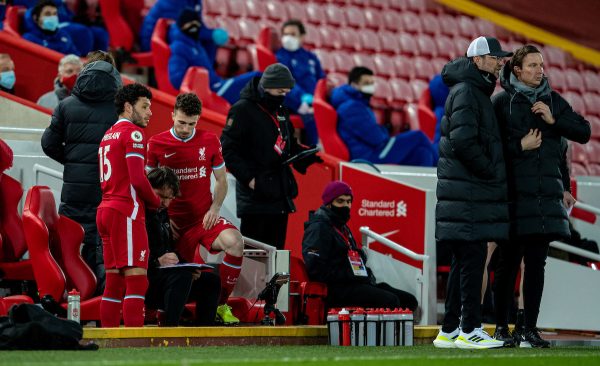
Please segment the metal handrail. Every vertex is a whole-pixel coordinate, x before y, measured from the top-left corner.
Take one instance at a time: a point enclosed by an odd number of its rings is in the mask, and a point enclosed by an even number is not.
[[[550,243],[551,247],[565,251],[574,254],[590,259],[596,261],[600,262],[600,254],[599,254],[582,249],[565,243],[555,241]]]
[[[600,209],[596,207],[577,201],[574,207],[576,207],[595,214],[598,215],[600,215]]]
[[[363,234],[363,246],[367,245],[365,238],[365,236],[372,237],[370,238],[374,239],[388,247],[414,260],[421,261],[423,262],[429,259],[429,255],[418,254],[403,246],[399,244],[394,242],[387,238],[377,233],[372,231],[368,227],[364,226],[360,228],[360,232]]]
[[[259,241],[243,236],[244,245],[245,244],[246,244],[254,248],[263,250],[267,252],[276,252],[277,248]]]
[[[63,180],[63,173],[59,171],[58,171],[37,163],[36,162],[33,166],[33,171],[35,175],[35,185],[38,185],[38,180],[39,174],[37,173],[43,173],[52,177]]]
[[[39,134],[43,133],[46,129],[33,128],[29,128],[9,127],[2,127],[4,126],[0,127],[0,132],[11,133],[35,134]]]

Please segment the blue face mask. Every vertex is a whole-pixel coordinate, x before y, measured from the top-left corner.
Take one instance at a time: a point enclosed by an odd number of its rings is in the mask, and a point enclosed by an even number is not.
[[[53,32],[54,31],[58,28],[59,23],[58,16],[47,16],[42,19],[42,29]]]
[[[10,70],[12,71],[1,72],[0,75],[0,86],[1,86],[6,89],[12,89],[14,86],[16,81],[16,77],[14,71]]]

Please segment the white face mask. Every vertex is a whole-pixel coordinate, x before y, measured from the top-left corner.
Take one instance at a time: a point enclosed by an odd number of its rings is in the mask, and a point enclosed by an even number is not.
[[[296,37],[289,35],[284,35],[281,40],[283,48],[291,52],[293,52],[299,49],[300,47],[300,39]]]
[[[373,95],[375,91],[375,84],[369,84],[361,87],[360,90],[363,93]]]

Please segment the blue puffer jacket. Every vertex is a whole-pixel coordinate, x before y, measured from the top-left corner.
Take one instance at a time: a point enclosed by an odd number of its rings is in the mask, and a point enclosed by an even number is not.
[[[319,60],[315,54],[303,48],[300,48],[293,52],[288,51],[281,47],[276,53],[277,60],[289,68],[296,82],[295,86],[287,96],[285,100],[284,105],[295,112],[301,105],[301,98],[303,94],[313,94],[318,80],[326,76],[322,68]]]
[[[336,110],[338,115],[338,133],[349,149],[351,159],[363,159],[372,160],[374,155],[387,143],[390,138],[389,134],[383,126],[378,125],[374,114],[369,105],[369,100],[364,97],[361,92],[349,85],[345,84],[332,90],[331,103]]]
[[[211,90],[215,84],[223,81],[216,73],[205,50],[202,45],[200,40],[196,40],[182,33],[174,22],[170,27],[169,32],[172,43],[170,44],[171,54],[168,65],[169,79],[171,83],[176,89],[180,88],[182,82],[186,72],[189,67],[198,66],[208,70],[210,81]]]
[[[200,14],[201,23],[203,24],[202,17],[202,0],[158,0],[145,17],[142,24],[140,32],[140,46],[142,51],[149,51],[150,49],[151,37],[155,26],[159,18],[177,19],[181,11],[185,8],[192,8]],[[204,26],[201,26],[199,39],[202,41],[207,41],[212,40],[212,35],[213,29],[210,29]]]
[[[436,152],[441,136],[441,120],[445,112],[444,107],[449,93],[449,89],[444,83],[440,74],[436,74],[432,79],[429,84],[429,88],[432,102],[432,108],[434,113],[436,117],[436,127],[434,141],[434,145]]]
[[[29,9],[25,12],[24,21],[26,33],[38,27],[32,19],[32,9],[36,4],[38,0],[22,0],[21,3]],[[72,21],[73,14],[70,10],[62,0],[53,0],[57,7],[59,22],[63,23]]]
[[[35,26],[32,30],[23,35],[24,39],[64,54],[73,54],[80,55],[79,50],[75,46],[70,36],[64,31],[59,28],[54,34],[48,34],[43,32],[39,27]]]

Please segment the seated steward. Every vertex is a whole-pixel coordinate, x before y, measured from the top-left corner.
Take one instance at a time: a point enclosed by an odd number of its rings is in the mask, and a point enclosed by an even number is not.
[[[59,27],[58,12],[57,8],[53,0],[40,0],[31,10],[31,14],[33,22],[31,29],[24,34],[23,38],[27,40],[58,52],[65,54],[75,54],[79,56],[85,56],[75,45],[72,39],[68,33]]]

